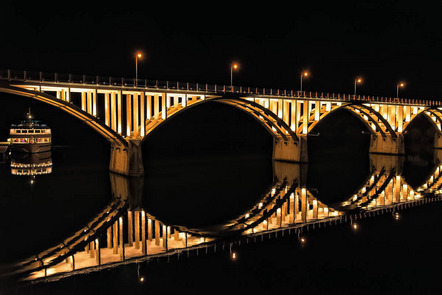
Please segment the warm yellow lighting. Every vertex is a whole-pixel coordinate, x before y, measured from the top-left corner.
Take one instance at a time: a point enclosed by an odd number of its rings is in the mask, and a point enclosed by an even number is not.
[[[141,283],[144,282],[144,277],[140,277],[139,280]]]
[[[235,63],[235,64],[232,65],[233,69],[235,69],[235,70],[239,68],[239,65]]]
[[[137,53],[137,58],[142,58],[142,54],[141,53]]]
[[[355,81],[358,83],[362,83],[362,79],[360,78],[359,78]]]
[[[299,239],[301,243],[305,243],[306,241],[307,240],[303,237],[302,237]]]
[[[358,227],[357,223],[353,223],[352,226],[353,229],[356,230],[358,229]]]
[[[307,72],[303,72],[303,76],[306,77],[310,74]]]
[[[405,85],[405,83],[399,83],[399,87],[404,87]]]
[[[232,252],[232,259],[235,260],[237,259],[237,255],[236,252]]]

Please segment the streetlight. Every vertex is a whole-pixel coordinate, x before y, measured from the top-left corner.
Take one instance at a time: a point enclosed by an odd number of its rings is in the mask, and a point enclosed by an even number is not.
[[[136,60],[136,74],[135,78],[136,80],[135,84],[137,84],[138,76],[138,59],[141,59],[142,58],[142,54],[141,52],[137,52],[136,55],[135,62]]]
[[[356,98],[356,92],[357,84],[361,84],[362,83],[362,79],[361,78],[357,78],[356,80],[355,78],[354,85],[354,95]]]
[[[398,82],[400,83],[397,83],[397,93],[396,97],[399,98],[398,94],[399,90],[400,87],[404,87],[405,85],[406,84],[402,82]]]
[[[300,90],[302,93],[302,83],[303,77],[306,77],[307,78],[309,74],[307,71],[305,71],[301,73],[300,78]]]
[[[236,63],[232,63],[230,68],[231,72],[231,88],[233,92],[233,70],[237,70],[239,67],[240,66]]]

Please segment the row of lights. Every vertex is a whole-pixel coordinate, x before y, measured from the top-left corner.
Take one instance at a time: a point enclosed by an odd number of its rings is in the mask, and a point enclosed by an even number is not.
[[[300,76],[300,91],[302,91],[302,85],[303,77],[306,78],[310,75],[310,73],[306,71],[303,71]],[[358,84],[362,84],[363,80],[359,77],[354,80],[354,94],[356,97],[357,86]],[[396,97],[399,97],[399,88],[401,88],[405,87],[405,83],[403,82],[398,82],[396,86]]]
[[[233,71],[239,69],[239,64],[237,63],[231,63],[230,68],[230,86],[233,87]],[[138,78],[138,59],[141,59],[143,56],[141,52],[137,52],[136,55],[135,59],[136,69],[136,81]],[[310,74],[308,71],[303,71],[300,76],[300,90],[302,93],[302,88],[303,78],[308,78]],[[362,78],[359,77],[354,80],[354,94],[356,97],[357,84],[361,84],[363,82]],[[401,88],[405,86],[405,82],[398,82],[396,86],[396,97],[399,97],[399,88]]]

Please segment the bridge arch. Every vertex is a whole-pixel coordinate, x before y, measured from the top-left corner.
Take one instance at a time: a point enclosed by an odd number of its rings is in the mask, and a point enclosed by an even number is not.
[[[367,128],[372,134],[380,133],[383,139],[390,135],[394,139],[398,136],[387,120],[377,111],[373,108],[369,106],[363,104],[353,103],[345,103],[345,104],[333,106],[327,109],[326,105],[319,110],[319,118],[309,120],[309,125],[306,133],[310,133],[316,125],[324,119],[324,118],[338,110],[344,109],[349,111],[359,119]],[[303,124],[298,128],[303,131]],[[310,114],[310,118],[316,115],[314,114]]]
[[[410,119],[404,126],[404,130],[405,132],[411,122],[413,122],[415,118],[419,117],[417,116],[422,116],[426,118],[434,128],[435,130],[434,138],[433,147],[437,149],[441,149],[442,147],[442,110],[436,107],[427,107],[423,108],[420,108],[416,113],[412,115]]]
[[[162,114],[160,113],[157,119],[153,118],[145,121],[145,133],[141,142],[144,142],[153,132],[157,131],[159,127],[166,123],[169,119],[189,109],[205,103],[212,102],[221,103],[232,106],[248,114],[264,127],[275,138],[286,141],[291,140],[297,143],[299,140],[295,132],[280,118],[273,112],[259,104],[252,101],[243,99],[235,95],[225,95],[223,96],[216,96],[209,98],[193,101],[189,101],[186,107],[170,107],[166,110],[167,114],[167,118],[162,120]]]
[[[82,121],[107,139],[111,144],[115,144],[124,148],[128,146],[127,142],[122,136],[111,129],[98,119],[84,111],[80,108],[66,101],[61,100],[47,93],[16,87],[4,83],[0,83],[0,92],[26,97],[42,102],[46,104],[54,106],[59,109],[65,112]]]
[[[427,107],[429,108],[420,109],[422,110],[418,111],[404,127],[404,131],[414,119],[420,115],[421,115],[427,118],[432,124],[435,128],[436,132],[439,136],[442,136],[442,111],[437,108]]]

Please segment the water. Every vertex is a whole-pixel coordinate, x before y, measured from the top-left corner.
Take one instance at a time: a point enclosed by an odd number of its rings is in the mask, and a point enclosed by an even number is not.
[[[276,164],[271,161],[271,137],[255,121],[227,107],[209,104],[193,109],[174,119],[150,138],[143,147],[146,176],[134,181],[108,173],[108,144],[84,126],[59,114],[58,120],[52,109],[36,104],[32,108],[53,128],[54,146],[51,155],[53,168],[50,174],[37,176],[32,184],[30,177],[11,175],[10,162],[0,164],[0,230],[3,241],[0,245],[0,261],[2,266],[38,253],[58,244],[79,230],[94,227],[89,221],[104,213],[109,204],[123,204],[116,214],[108,226],[114,227],[121,219],[124,233],[128,231],[128,218],[140,220],[141,213],[181,232],[189,231],[189,248],[175,248],[173,233],[168,241],[168,252],[161,251],[150,257],[133,252],[125,235],[125,260],[132,263],[120,263],[121,252],[109,256],[115,257],[114,267],[106,267],[104,249],[109,241],[108,229],[97,232],[97,238],[102,248],[102,270],[75,275],[52,282],[6,286],[6,282],[2,283],[2,293],[23,294],[134,293],[191,291],[204,293],[213,291],[271,293],[279,291],[307,291],[311,293],[436,293],[439,288],[436,267],[441,262],[438,250],[442,242],[435,228],[442,221],[439,212],[441,204],[437,199],[432,202],[409,202],[409,206],[391,206],[382,210],[351,210],[352,221],[341,216],[319,219],[317,224],[312,217],[308,226],[286,226],[282,232],[274,221],[272,231],[240,237],[233,231],[226,233],[226,223],[233,224],[237,217],[247,213],[281,182],[281,174],[289,180],[288,189],[305,188],[312,196],[309,205],[332,209],[352,197],[374,172],[373,163],[393,169],[393,179],[406,183],[415,190],[422,185],[438,164],[429,141],[433,133],[424,119],[410,126],[406,137],[407,156],[378,160],[368,155],[368,136],[362,133],[364,126],[346,112],[338,113],[312,131],[321,135],[309,138],[309,165]],[[10,114],[1,114],[4,122],[10,117],[22,118],[18,108]],[[209,246],[205,247],[196,233],[203,233]],[[155,251],[154,237],[147,251]],[[210,237],[222,234],[222,238],[209,242]],[[27,102],[19,100],[22,105],[25,110]],[[77,268],[81,258],[77,255]]]

